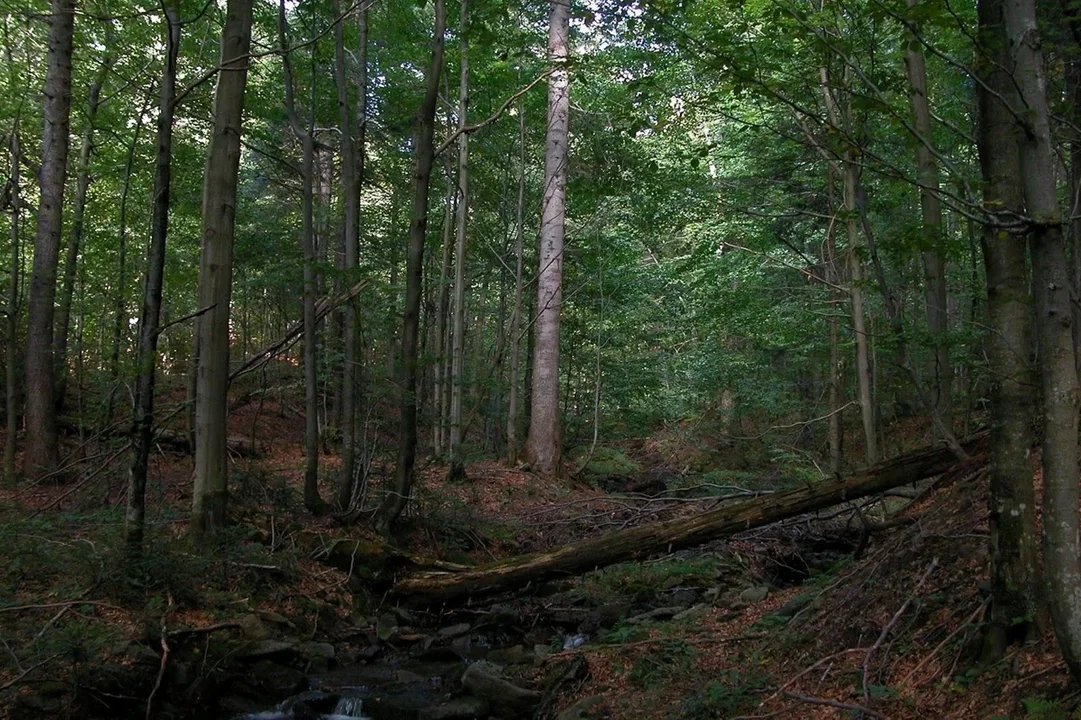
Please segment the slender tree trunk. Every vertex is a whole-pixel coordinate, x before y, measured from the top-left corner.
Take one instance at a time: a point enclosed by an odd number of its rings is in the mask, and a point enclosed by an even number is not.
[[[909,86],[909,101],[917,134],[916,151],[922,215],[923,235],[921,256],[924,275],[924,293],[927,322],[934,348],[933,374],[934,380],[933,407],[946,431],[952,432],[952,372],[950,363],[948,337],[947,290],[943,252],[944,240],[941,202],[937,194],[940,182],[938,166],[933,149],[933,132],[929,105],[926,67],[922,47],[916,37],[919,30],[917,22],[911,21],[911,35],[906,39],[905,60]],[[905,0],[909,10],[917,7],[919,0]]]
[[[1055,149],[1050,127],[1044,61],[1039,41],[1034,0],[1004,0],[1003,6],[1009,62],[1018,97],[1013,110],[1020,126],[1018,136],[1023,196],[1031,226],[1030,249],[1043,413],[1043,517],[1044,559],[1051,616],[1066,663],[1075,679],[1081,679],[1081,544],[1079,540],[1078,427],[1078,382],[1071,329],[1070,282],[1055,180]]]
[[[135,396],[133,438],[133,458],[129,479],[125,530],[129,562],[138,560],[141,555],[145,523],[145,492],[152,438],[156,363],[162,299],[171,184],[171,153],[176,91],[177,60],[181,36],[181,24],[178,9],[178,0],[170,0],[162,5],[166,16],[166,52],[161,84],[157,134],[151,240],[147,258],[147,269],[139,327],[138,368]]]
[[[1075,360],[1081,374],[1081,134],[1078,129],[1081,125],[1081,9],[1069,0],[1061,0],[1062,11],[1068,21],[1072,43],[1062,49],[1066,57],[1064,74],[1066,97],[1073,126],[1070,144],[1070,193],[1068,205],[1069,211],[1069,255],[1073,297],[1072,307],[1072,324]]]
[[[865,457],[869,465],[875,464],[878,458],[874,403],[871,388],[869,349],[863,305],[862,285],[863,281],[862,267],[863,261],[858,252],[858,233],[856,225],[856,184],[857,162],[850,152],[846,157],[845,168],[844,192],[846,213],[846,226],[849,245],[847,252],[849,269],[851,308],[856,345],[856,366],[858,395],[865,441]]]
[[[508,404],[506,431],[506,456],[508,463],[514,464],[518,451],[518,407],[521,353],[521,325],[523,289],[524,213],[526,158],[525,129],[525,106],[521,101],[518,105],[519,125],[519,158],[516,211],[515,280],[514,299],[509,328],[510,358]]]
[[[1026,278],[1025,240],[989,223],[983,226],[982,242],[987,281],[989,331],[987,341],[992,409],[991,418],[990,536],[992,591],[991,621],[984,640],[984,662],[1001,658],[1009,641],[1023,640],[1037,615],[1038,567],[1035,494],[1030,453],[1034,443],[1033,415],[1035,378],[1033,374],[1032,309]],[[1017,129],[1010,110],[1000,98],[1016,103],[1014,83],[1006,70],[1008,58],[1003,41],[1002,0],[979,0],[981,84],[977,85],[979,142],[984,207],[1000,212],[1023,213]]]
[[[834,476],[839,475],[843,461],[843,415],[840,411],[842,403],[843,377],[842,373],[843,363],[840,345],[838,312],[844,302],[843,295],[839,287],[842,281],[842,277],[837,261],[836,231],[835,222],[831,221],[827,231],[825,260],[827,276],[831,284],[828,291],[829,307],[827,318],[827,331],[829,347],[829,368],[828,372],[830,417],[828,431],[828,438],[830,462],[830,471]],[[827,173],[827,189],[830,211],[834,213],[834,175],[831,166]]]
[[[199,276],[198,309],[211,308],[198,320],[199,342],[196,405],[196,450],[192,512],[190,530],[198,542],[211,537],[225,524],[228,490],[227,446],[227,403],[229,364],[229,320],[235,217],[243,110],[251,36],[252,0],[228,0],[221,42],[220,72],[215,92],[214,125],[209,145],[204,175],[202,225],[202,253]]]
[[[319,433],[318,400],[318,376],[315,303],[316,283],[315,271],[316,253],[314,230],[314,185],[315,179],[314,156],[314,108],[309,110],[308,123],[301,123],[294,99],[295,87],[287,38],[286,0],[280,0],[278,16],[278,32],[285,83],[285,110],[294,133],[302,146],[301,178],[303,189],[301,241],[303,253],[303,349],[305,398],[305,438],[306,458],[304,488],[304,502],[307,509],[312,513],[322,512],[323,504],[318,487]]]
[[[347,74],[342,23],[335,25],[335,74],[339,106],[341,169],[344,211],[344,263],[346,275],[356,274],[359,258],[359,217],[363,146],[363,128],[365,124],[367,83],[367,9],[358,10],[357,90],[358,94],[359,152],[355,149],[352,132],[352,124],[347,87]],[[355,302],[345,304],[343,315],[343,361],[341,414],[342,448],[342,477],[338,495],[338,505],[347,511],[352,503],[356,477],[356,457],[355,418],[357,346],[357,315]],[[340,13],[340,0],[332,0],[332,13],[336,18]]]
[[[559,471],[561,452],[559,405],[559,341],[562,299],[562,279],[566,184],[568,153],[569,77],[566,65],[569,51],[569,1],[551,0],[547,57],[555,68],[548,81],[548,115],[545,157],[545,175],[541,217],[538,286],[538,316],[536,321],[530,428],[521,453],[522,460],[542,475],[551,476]]]
[[[10,259],[5,323],[6,395],[6,427],[3,477],[10,484],[14,484],[17,478],[16,463],[16,439],[18,427],[16,349],[17,345],[20,257],[21,180],[20,171],[21,153],[18,128],[16,126],[10,137],[11,172],[10,179],[12,218],[10,232]]]
[[[418,359],[417,354],[423,262],[427,226],[430,179],[434,156],[433,134],[439,85],[444,59],[445,9],[443,0],[435,0],[435,28],[431,60],[427,70],[425,94],[416,121],[413,172],[413,193],[407,262],[405,309],[402,333],[401,409],[398,456],[393,485],[382,502],[375,521],[378,530],[387,535],[406,504],[411,494],[417,439],[417,411],[416,388]]]
[[[115,396],[119,383],[119,358],[127,321],[126,302],[127,236],[128,231],[127,210],[133,172],[135,155],[149,103],[150,96],[148,92],[145,105],[139,113],[128,150],[125,163],[124,177],[119,206],[117,285],[114,309],[113,335],[109,365],[110,383],[105,420],[106,426],[112,422]]]
[[[458,197],[456,227],[453,334],[451,375],[450,436],[449,444],[450,476],[452,480],[464,479],[465,471],[462,456],[462,412],[465,356],[465,308],[466,286],[465,260],[469,213],[469,194],[468,187],[469,173],[468,154],[469,134],[463,131],[467,126],[469,94],[468,41],[467,35],[468,23],[467,0],[460,0],[459,34],[460,38],[460,78],[458,112],[458,122],[460,134],[458,138]]]
[[[78,263],[84,232],[84,219],[90,180],[90,162],[94,146],[93,138],[97,113],[100,106],[100,95],[105,80],[115,60],[113,53],[108,52],[92,82],[88,92],[87,115],[82,135],[80,152],[77,167],[76,192],[74,200],[71,225],[57,310],[55,344],[56,380],[56,398],[58,406],[62,406],[65,392],[67,369],[67,353],[71,308]]]
[[[75,0],[52,0],[44,97],[44,128],[42,144],[42,160],[39,180],[40,195],[29,301],[25,374],[26,396],[26,440],[24,458],[24,475],[31,480],[55,470],[59,462],[59,457],[53,377],[54,368],[53,337],[54,306],[69,140],[73,35]]]
[[[433,396],[433,452],[437,457],[442,456],[445,451],[445,439],[443,435],[445,409],[445,397],[444,386],[445,380],[447,319],[450,296],[448,278],[451,261],[451,235],[454,224],[455,185],[450,178],[448,170],[446,199],[444,206],[444,217],[442,237],[439,284],[436,301],[436,323],[434,356],[435,360]]]

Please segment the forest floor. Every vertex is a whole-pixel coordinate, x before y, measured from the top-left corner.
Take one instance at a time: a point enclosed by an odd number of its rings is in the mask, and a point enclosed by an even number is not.
[[[851,506],[781,523],[691,550],[611,567],[443,612],[411,615],[418,631],[387,642],[406,654],[410,638],[435,637],[462,622],[474,626],[456,648],[472,659],[497,649],[507,660],[516,683],[545,688],[542,713],[559,718],[1019,718],[1069,720],[1079,702],[1050,631],[987,669],[977,664],[988,592],[987,482],[982,457],[976,459],[917,489],[926,492],[891,516],[907,518],[891,529],[863,537]],[[335,538],[359,538],[360,528],[302,514],[297,501],[303,468],[302,424],[296,409],[247,402],[231,414],[231,431],[259,439],[261,457],[235,457],[232,469],[236,531],[214,566],[193,556],[182,541],[190,497],[191,457],[162,450],[154,459],[149,495],[155,563],[136,587],[124,581],[118,543],[126,474],[107,448],[92,453],[80,479],[0,492],[0,541],[10,556],[0,580],[0,634],[12,662],[0,658],[0,716],[68,716],[44,700],[42,682],[73,676],[96,660],[131,666],[133,643],[145,643],[159,626],[181,633],[253,616],[285,622],[310,639],[333,639],[340,664],[376,662],[366,649],[378,644],[387,609],[345,571],[314,559]],[[578,478],[544,484],[529,473],[489,459],[469,464],[467,482],[449,483],[442,465],[422,464],[402,543],[411,553],[465,563],[482,562],[572,541],[619,528],[701,511],[725,497],[742,496],[807,479],[786,466],[727,448],[730,468],[719,470],[726,450],[700,436],[692,441],[669,432],[596,450]],[[373,464],[370,494],[393,468]],[[322,467],[332,477],[336,458],[328,456]],[[499,630],[495,617],[514,616]]]

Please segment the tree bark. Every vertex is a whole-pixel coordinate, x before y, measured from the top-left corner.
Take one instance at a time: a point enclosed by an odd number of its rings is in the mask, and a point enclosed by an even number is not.
[[[285,0],[280,0],[278,16],[278,32],[285,83],[285,110],[294,134],[302,147],[301,181],[303,188],[301,241],[303,256],[303,347],[305,398],[305,454],[304,505],[310,512],[317,513],[324,509],[318,486],[319,441],[317,349],[316,345],[315,274],[316,251],[314,232],[314,108],[309,109],[308,123],[302,123],[295,104],[295,85],[287,39],[288,30]]]
[[[44,126],[40,175],[40,195],[29,301],[25,375],[26,386],[24,476],[34,479],[51,472],[58,466],[59,458],[54,390],[54,361],[53,348],[55,295],[69,140],[73,35],[75,0],[52,0],[44,97]]]
[[[989,222],[984,225],[981,237],[987,284],[989,326],[987,353],[991,383],[991,414],[990,539],[992,597],[991,622],[985,637],[984,661],[999,660],[1009,642],[1024,639],[1036,616],[1038,567],[1035,494],[1030,450],[1034,444],[1032,310],[1026,276],[1025,237],[1012,235]],[[977,84],[979,144],[984,207],[994,212],[1022,213],[1023,209],[1017,130],[1011,111],[1000,98],[1016,103],[1014,83],[1006,70],[1008,59],[1004,44],[1001,0],[979,0],[981,84]]]
[[[506,428],[506,454],[507,462],[513,464],[518,455],[518,407],[521,352],[521,322],[523,291],[524,212],[526,155],[525,132],[525,112],[524,103],[518,103],[519,126],[519,160],[517,184],[515,266],[515,281],[514,300],[509,329],[510,359],[507,421]]]
[[[402,364],[400,380],[401,402],[398,455],[393,484],[380,506],[375,519],[376,529],[387,535],[408,501],[411,492],[417,441],[417,410],[416,387],[418,358],[417,354],[420,308],[423,279],[423,256],[426,239],[431,171],[434,157],[433,135],[439,83],[444,61],[445,9],[443,0],[435,0],[435,23],[432,54],[426,77],[425,94],[416,120],[413,171],[413,194],[407,260],[405,309],[402,332]]]
[[[929,104],[926,67],[922,47],[916,37],[919,31],[918,23],[909,20],[911,34],[906,38],[905,61],[909,86],[909,103],[913,116],[915,129],[919,136],[916,141],[917,177],[919,182],[923,233],[921,255],[924,277],[924,293],[927,324],[934,348],[933,373],[934,380],[933,407],[947,432],[952,431],[952,373],[949,354],[947,302],[947,290],[943,252],[944,239],[941,201],[937,194],[940,182],[938,166],[934,153],[933,134]],[[918,6],[919,0],[905,0],[910,11]]]
[[[189,528],[196,541],[202,542],[215,535],[224,525],[226,518],[228,479],[226,438],[227,400],[229,369],[229,321],[235,216],[243,109],[251,38],[252,0],[228,0],[225,24],[222,31],[220,68],[215,94],[214,125],[209,145],[204,175],[202,225],[202,252],[199,277],[198,308],[210,308],[198,321],[199,342],[196,405],[196,450],[192,514]]]
[[[553,0],[550,4],[550,20],[548,42],[548,58],[554,69],[548,80],[548,116],[545,155],[544,190],[541,215],[537,311],[532,379],[531,419],[526,441],[521,451],[521,459],[542,475],[551,476],[559,471],[561,456],[561,427],[559,413],[559,346],[562,297],[562,278],[568,145],[569,99],[569,77],[567,67],[569,48],[569,1]]]
[[[436,606],[486,594],[519,588],[557,577],[579,574],[619,562],[661,552],[668,553],[702,544],[719,538],[871,495],[944,472],[958,463],[950,448],[936,446],[912,452],[841,478],[826,480],[796,489],[731,504],[693,516],[621,530],[568,545],[456,572],[424,572],[407,575],[392,586],[391,597],[411,606]],[[971,450],[979,446],[984,437],[978,436],[964,443]]]
[[[1018,97],[1013,111],[1019,125],[1018,141],[1023,195],[1031,228],[1030,249],[1043,413],[1043,517],[1044,559],[1051,616],[1065,661],[1075,679],[1081,679],[1081,546],[1078,510],[1080,497],[1078,481],[1078,380],[1073,349],[1070,282],[1055,180],[1055,150],[1050,125],[1043,54],[1040,48],[1034,0],[1003,0],[1003,11],[1009,62]]]
[[[440,457],[445,452],[444,423],[445,399],[444,384],[449,380],[444,372],[446,361],[445,355],[447,343],[447,320],[450,298],[450,290],[448,279],[451,263],[451,238],[454,222],[455,185],[450,177],[448,168],[447,190],[444,208],[439,284],[436,300],[436,320],[434,356],[435,360],[433,396],[433,451],[435,456]]]
[[[344,212],[344,267],[347,276],[355,275],[359,262],[359,216],[364,154],[364,128],[366,122],[367,68],[367,9],[359,9],[356,83],[358,96],[358,147],[354,145],[347,87],[347,74],[342,23],[335,25],[335,73],[339,106],[341,169]],[[356,478],[356,413],[355,404],[357,389],[357,315],[355,303],[345,303],[343,318],[343,357],[341,414],[342,448],[342,476],[338,496],[338,506],[343,510],[348,510],[352,503]],[[332,12],[335,17],[340,16],[340,0],[332,0]]]
[[[828,375],[830,415],[828,429],[828,441],[831,473],[836,476],[840,473],[843,461],[843,415],[841,411],[843,384],[843,363],[840,345],[838,313],[844,302],[841,289],[842,275],[837,262],[836,232],[835,223],[832,219],[828,228],[825,248],[826,254],[825,260],[827,276],[831,284],[828,289],[829,307],[827,318],[827,332],[829,347],[829,364]],[[830,212],[835,212],[834,201],[834,174],[831,165],[827,173],[827,188]]]
[[[84,233],[84,219],[90,180],[90,162],[94,147],[93,138],[97,113],[101,103],[100,95],[105,80],[116,59],[110,48],[92,82],[88,92],[86,124],[83,131],[77,168],[76,191],[74,201],[69,239],[65,257],[64,270],[57,310],[55,342],[56,391],[58,406],[62,408],[65,392],[67,369],[67,354],[71,309],[78,264]]]
[[[10,138],[11,169],[10,179],[12,216],[10,232],[10,263],[6,303],[5,332],[6,428],[3,476],[7,483],[14,484],[17,478],[16,461],[16,440],[18,428],[17,387],[17,368],[16,353],[17,343],[20,261],[21,173],[21,153],[18,128],[15,128]]]
[[[171,157],[176,91],[177,60],[182,28],[178,8],[179,0],[170,0],[163,4],[166,20],[166,50],[161,84],[157,132],[151,238],[147,259],[147,269],[139,327],[138,368],[134,406],[133,459],[129,477],[125,531],[129,564],[141,557],[145,523],[145,491],[152,438],[156,364],[166,255],[171,185]]]
[[[451,374],[450,434],[449,445],[450,479],[455,480],[464,479],[465,471],[462,456],[462,413],[465,355],[465,312],[466,282],[465,261],[468,232],[469,206],[468,182],[469,178],[469,134],[463,130],[468,126],[469,80],[468,51],[468,1],[460,0],[459,38],[460,42],[460,77],[458,111],[458,125],[460,133],[458,140],[457,214],[454,271],[454,305]]]

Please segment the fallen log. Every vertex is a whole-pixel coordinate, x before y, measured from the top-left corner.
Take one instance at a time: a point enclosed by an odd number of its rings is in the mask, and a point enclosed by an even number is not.
[[[840,478],[809,484],[803,487],[730,504],[694,516],[621,530],[549,550],[511,558],[463,570],[412,572],[399,579],[390,590],[391,598],[402,604],[415,607],[434,606],[491,593],[520,588],[549,579],[579,574],[609,565],[659,552],[670,552],[700,545],[715,539],[868,496],[945,472],[958,463],[956,455],[947,446],[933,446],[908,453]],[[986,434],[982,433],[965,441],[962,446],[970,455],[979,451],[986,442]]]

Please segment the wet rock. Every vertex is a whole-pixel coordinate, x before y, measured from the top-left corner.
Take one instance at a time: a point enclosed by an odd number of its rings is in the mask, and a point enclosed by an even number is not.
[[[336,657],[336,652],[335,647],[330,643],[324,642],[308,641],[300,644],[297,648],[300,653],[309,659],[314,658],[322,658],[328,661],[334,661]]]
[[[283,702],[280,708],[283,715],[297,718],[316,717],[334,712],[337,706],[341,696],[335,693],[331,693],[315,690],[311,690],[296,695]]]
[[[459,662],[462,658],[462,654],[452,647],[442,646],[433,646],[425,648],[415,655],[417,659],[423,662]]]
[[[581,699],[557,715],[556,720],[581,720],[588,716],[589,711],[605,703],[606,701],[603,695],[593,695]]]
[[[769,595],[769,586],[755,586],[747,588],[740,593],[739,598],[743,603],[755,603],[763,600]]]
[[[270,660],[260,660],[250,668],[248,681],[258,692],[260,696],[280,700],[308,689],[308,679],[303,672],[293,667],[276,663]]]
[[[384,613],[379,616],[377,627],[377,636],[380,641],[387,642],[398,633],[399,629],[397,617],[392,613]]]
[[[450,638],[458,637],[467,633],[470,631],[471,627],[470,623],[460,623],[442,628],[437,632],[441,637]]]
[[[461,683],[471,694],[488,702],[494,716],[505,718],[517,718],[528,717],[541,698],[541,693],[520,687],[501,678],[492,672],[493,664],[482,662],[478,662],[469,666],[463,674]]]
[[[444,703],[435,707],[423,709],[418,713],[418,720],[467,720],[488,718],[490,713],[488,702],[482,698],[470,697],[464,697]]]

